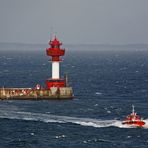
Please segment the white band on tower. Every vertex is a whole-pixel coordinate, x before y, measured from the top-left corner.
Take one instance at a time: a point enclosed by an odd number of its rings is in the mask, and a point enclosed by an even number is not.
[[[52,61],[52,79],[59,79],[59,61]]]

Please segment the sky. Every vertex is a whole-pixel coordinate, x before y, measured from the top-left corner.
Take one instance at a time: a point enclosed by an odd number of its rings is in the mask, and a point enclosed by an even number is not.
[[[129,44],[148,43],[148,0],[0,0],[0,42],[21,43],[33,43],[46,44],[50,38],[56,35],[61,41],[67,44]]]

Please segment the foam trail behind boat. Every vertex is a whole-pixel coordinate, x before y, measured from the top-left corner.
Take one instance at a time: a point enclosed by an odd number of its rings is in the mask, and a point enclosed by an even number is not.
[[[5,111],[0,110],[0,118],[13,119],[26,120],[35,121],[39,121],[47,123],[53,122],[62,123],[71,123],[78,124],[84,126],[89,126],[101,128],[102,127],[110,127],[112,126],[122,128],[131,128],[126,125],[122,125],[122,121],[118,120],[103,120],[87,118],[67,117],[69,116],[60,116],[48,114],[37,113],[27,112],[13,111],[9,111],[3,110]],[[146,121],[145,119],[146,125],[145,124],[144,128],[148,128],[148,118]]]

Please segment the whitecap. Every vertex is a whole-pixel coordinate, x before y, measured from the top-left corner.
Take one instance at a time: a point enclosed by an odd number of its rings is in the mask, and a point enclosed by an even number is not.
[[[108,110],[107,113],[111,114],[110,113],[112,112]]]
[[[34,133],[30,133],[30,135],[34,136]]]
[[[54,137],[57,139],[62,138],[64,138],[66,137],[66,135],[58,135]]]
[[[98,104],[93,105],[96,106],[98,106]]]
[[[102,95],[102,93],[101,92],[97,92],[94,94],[98,95]]]
[[[131,138],[131,136],[127,136],[127,138]]]

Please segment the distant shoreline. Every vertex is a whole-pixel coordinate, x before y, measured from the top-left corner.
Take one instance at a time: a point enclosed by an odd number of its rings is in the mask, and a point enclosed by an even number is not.
[[[72,50],[79,51],[77,50],[86,51],[91,51],[98,50],[102,51],[105,50],[103,51],[120,50],[148,50],[148,44],[63,44],[63,46],[61,46],[69,51]],[[6,43],[0,42],[0,48],[1,52],[3,50],[11,50],[9,51],[15,50],[19,51],[24,50],[28,51],[29,50],[33,50],[31,51],[37,50],[35,51],[39,50],[43,50],[42,49],[44,50],[50,46],[47,44],[37,44],[33,43],[35,44],[25,43]]]

